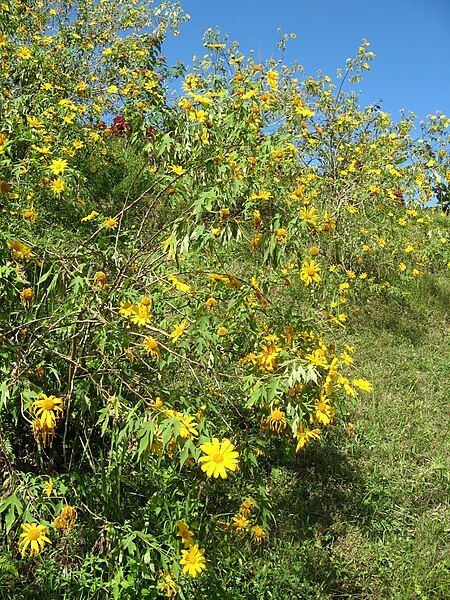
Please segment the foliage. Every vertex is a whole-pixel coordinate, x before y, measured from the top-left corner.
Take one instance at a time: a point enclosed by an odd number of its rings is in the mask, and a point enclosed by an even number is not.
[[[188,18],[177,3],[105,2],[24,2],[5,0],[0,17],[0,198],[3,214],[0,241],[1,336],[0,459],[5,473],[0,504],[5,536],[1,557],[5,589],[47,596],[91,598],[195,597],[209,589],[225,595],[225,584],[255,547],[261,553],[276,531],[276,506],[267,475],[276,465],[295,464],[296,454],[327,446],[333,428],[345,427],[348,408],[359,393],[372,393],[372,385],[355,370],[355,349],[344,336],[355,306],[377,296],[405,297],[417,278],[442,272],[449,266],[449,219],[426,202],[450,180],[447,117],[433,114],[421,127],[421,138],[413,139],[413,114],[396,123],[376,105],[361,109],[349,85],[359,82],[374,56],[365,40],[334,84],[330,77],[303,77],[301,65],[259,64],[211,30],[204,35],[208,53],[189,70],[180,65],[170,69],[160,52],[165,36]],[[175,97],[174,79],[183,76],[182,92]]]

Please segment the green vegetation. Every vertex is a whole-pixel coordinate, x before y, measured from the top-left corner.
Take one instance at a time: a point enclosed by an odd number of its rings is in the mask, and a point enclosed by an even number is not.
[[[178,3],[146,3],[133,0],[60,2],[4,0],[0,14],[0,381],[0,526],[0,596],[14,599],[255,598],[361,598],[436,599],[448,597],[448,416],[450,220],[438,207],[428,207],[437,185],[443,198],[450,182],[449,118],[439,113],[418,124],[411,114],[396,122],[376,105],[361,109],[352,86],[360,83],[374,57],[366,40],[335,78],[305,76],[300,65],[284,65],[281,58],[258,63],[214,32],[205,32],[205,57],[191,65],[168,66],[160,51],[165,38],[188,18]],[[278,48],[281,56],[290,36],[282,34]]]

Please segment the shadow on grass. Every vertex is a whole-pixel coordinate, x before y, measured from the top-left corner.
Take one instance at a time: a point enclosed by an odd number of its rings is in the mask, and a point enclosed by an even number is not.
[[[364,474],[358,466],[356,454],[349,455],[343,450],[348,442],[344,433],[330,433],[326,440],[309,447],[292,462],[292,457],[282,457],[272,469],[270,475],[272,483],[271,495],[273,506],[278,508],[275,515],[278,530],[274,534],[284,548],[292,544],[292,560],[286,560],[285,577],[293,582],[292,592],[299,593],[298,598],[364,598],[365,584],[358,573],[333,551],[333,543],[355,528],[369,540],[382,540],[387,531],[395,529],[394,502],[389,493],[388,481],[376,473]]]

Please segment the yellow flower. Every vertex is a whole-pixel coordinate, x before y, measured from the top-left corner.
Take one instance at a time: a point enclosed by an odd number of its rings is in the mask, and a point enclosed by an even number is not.
[[[32,411],[34,415],[39,421],[43,425],[50,429],[54,428],[57,420],[62,416],[63,408],[63,402],[61,398],[52,395],[48,396],[43,393],[39,393],[36,400],[32,403]]]
[[[100,287],[104,287],[103,288],[107,287],[107,278],[106,274],[102,271],[97,271],[94,275],[93,280],[94,278],[94,284],[95,284]]]
[[[38,556],[43,549],[46,543],[51,543],[48,537],[46,537],[46,527],[42,525],[38,525],[34,523],[23,523],[21,526],[24,532],[20,534],[18,543],[20,551],[22,557],[25,556],[27,548],[30,547],[30,556]]]
[[[332,420],[334,416],[334,410],[332,406],[327,402],[325,398],[321,398],[316,404],[315,409],[314,420],[323,424],[324,425],[328,425]]]
[[[211,310],[217,305],[217,301],[215,298],[211,297],[209,298],[208,298],[204,304],[204,305],[207,310]]]
[[[17,53],[18,57],[25,60],[32,58],[32,55],[30,51],[27,46],[21,46]]]
[[[58,195],[62,193],[65,189],[66,185],[63,179],[58,178],[58,179],[52,181],[51,186],[52,191]]]
[[[170,282],[181,292],[187,294],[192,294],[193,291],[191,287],[178,279],[175,275],[169,275],[167,276]]]
[[[197,462],[202,463],[201,468],[208,477],[220,478],[227,478],[227,470],[234,471],[238,470],[238,452],[234,450],[234,445],[227,439],[220,440],[214,437],[211,442],[204,443],[200,447],[204,455],[199,458]]]
[[[267,72],[267,84],[270,88],[271,89],[275,91],[278,90],[278,79],[279,75],[277,71],[271,70]]]
[[[320,283],[322,280],[320,274],[321,269],[320,265],[312,260],[307,260],[303,262],[300,272],[300,278],[307,287],[312,283]]]
[[[27,116],[27,121],[30,127],[35,128],[37,129],[42,127],[43,124],[42,123],[39,119],[36,118],[31,116]]]
[[[87,222],[93,220],[99,214],[97,211],[93,210],[92,212],[87,215],[81,218],[82,223],[83,222]]]
[[[176,535],[180,537],[185,545],[188,547],[192,546],[193,542],[193,535],[194,535],[192,531],[190,531],[189,527],[185,522],[181,520],[177,520],[176,523],[178,530]]]
[[[118,220],[116,218],[112,217],[109,217],[105,219],[103,223],[103,227],[107,229],[112,229],[116,228],[118,224]]]
[[[32,288],[28,287],[23,290],[20,294],[20,300],[23,304],[27,303],[31,303],[34,293]]]
[[[53,526],[57,529],[61,529],[67,531],[71,530],[74,526],[77,517],[77,513],[75,508],[68,505],[64,505],[59,516],[55,518],[53,522]]]
[[[311,207],[303,207],[300,211],[300,219],[305,222],[313,226],[316,226],[319,218],[319,214],[317,210],[314,206],[309,206]]]
[[[29,207],[31,208],[25,209],[22,213],[22,217],[26,219],[28,219],[34,224],[37,218],[37,212],[34,207]]]
[[[45,488],[45,495],[48,497],[50,497],[54,488],[54,483],[52,479],[50,478]]]
[[[312,440],[319,440],[321,434],[320,429],[315,429],[311,430],[307,429],[304,425],[300,425],[294,435],[297,440],[297,444],[296,451],[299,451]]]
[[[23,243],[18,240],[7,240],[7,244],[11,250],[12,258],[16,260],[26,260],[32,256],[31,248],[27,245]]]
[[[182,572],[185,573],[194,578],[203,571],[206,567],[206,560],[204,556],[204,550],[199,548],[198,544],[196,544],[188,549],[190,550],[182,550],[182,559],[180,560],[180,564],[182,567]]]
[[[267,428],[276,433],[280,434],[284,432],[287,426],[286,417],[284,412],[278,409],[275,409],[262,421],[261,426],[263,428]]]
[[[263,528],[262,528],[258,525],[256,525],[252,527],[252,539],[253,543],[257,544],[261,544],[265,539],[267,535]]]
[[[252,499],[248,498],[242,503],[241,507],[240,512],[244,517],[248,517],[254,505],[254,503]]]
[[[236,530],[237,531],[244,531],[248,529],[249,523],[250,525],[249,520],[242,515],[238,514],[233,517],[232,521],[232,525]]]
[[[160,571],[159,575],[159,579],[158,586],[167,598],[174,598],[178,595],[179,587],[176,582],[171,572]]]
[[[355,379],[353,380],[352,381],[352,385],[357,387],[363,391],[369,392],[373,392],[373,387],[371,383],[368,381],[364,379]]]
[[[183,319],[175,328],[170,334],[169,336],[172,340],[175,343],[184,332],[187,326],[187,319]]]
[[[271,192],[264,190],[259,190],[258,192],[251,194],[250,199],[251,200],[265,200],[263,201],[269,200],[272,196]]]
[[[288,230],[284,228],[280,228],[275,231],[277,237],[286,237],[288,234]]]
[[[224,336],[228,333],[228,329],[222,326],[219,326],[217,330],[217,335],[220,336]]]
[[[146,337],[145,337],[143,341],[143,345],[145,349],[153,358],[157,358],[159,355],[158,343],[157,340],[150,336]]]
[[[54,175],[59,175],[63,173],[67,167],[67,160],[61,159],[57,159],[52,161],[52,162],[49,166],[49,168]]]
[[[179,176],[180,176],[187,172],[186,171],[183,167],[175,165],[169,165],[169,169],[175,174]]]

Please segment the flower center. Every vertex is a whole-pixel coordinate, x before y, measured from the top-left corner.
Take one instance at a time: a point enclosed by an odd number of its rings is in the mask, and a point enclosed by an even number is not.
[[[271,417],[273,421],[281,421],[283,418],[283,413],[279,410],[275,410],[274,412],[273,410]]]
[[[55,402],[50,398],[46,398],[43,402],[42,406],[44,411],[50,411],[54,410],[55,406]]]
[[[40,537],[40,531],[37,527],[33,527],[27,532],[27,536],[29,540],[33,541],[39,539]]]
[[[215,455],[213,459],[216,463],[221,463],[224,459],[223,455],[219,453]]]
[[[309,267],[307,270],[307,274],[311,277],[315,275],[315,268],[313,267]]]

